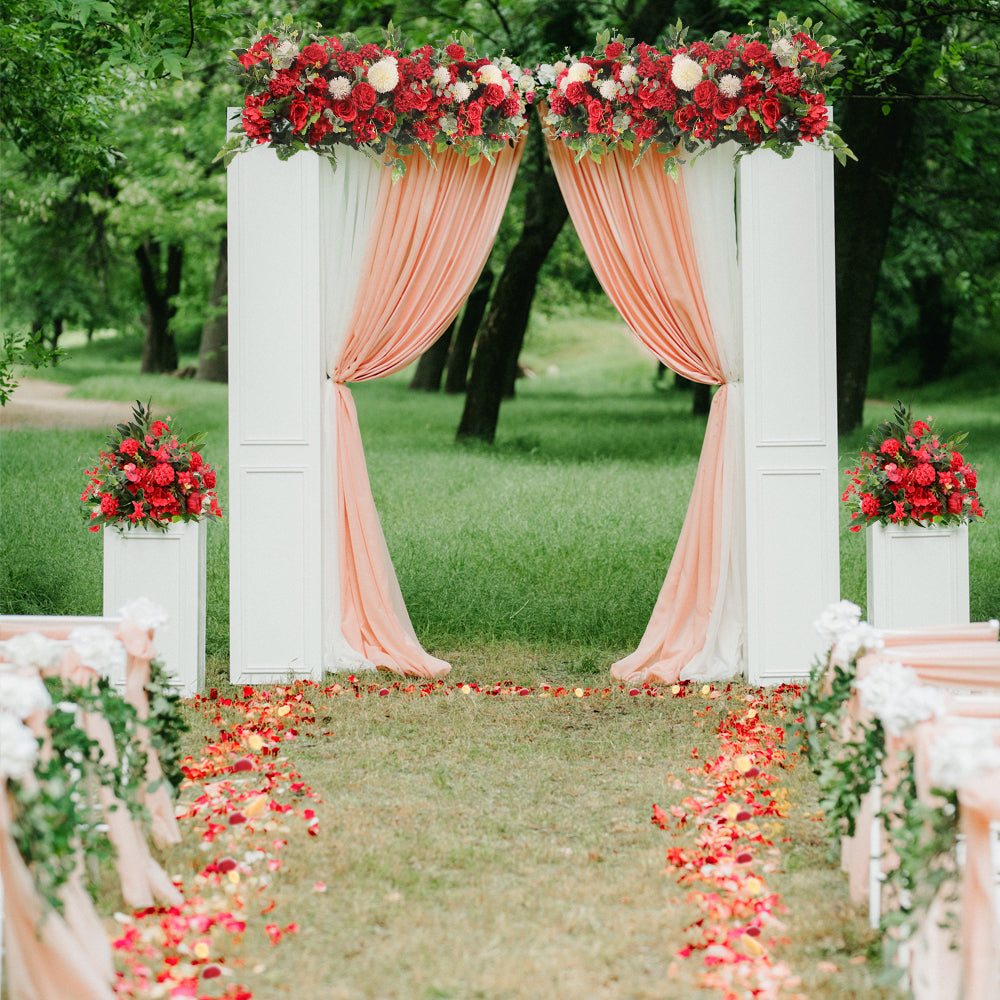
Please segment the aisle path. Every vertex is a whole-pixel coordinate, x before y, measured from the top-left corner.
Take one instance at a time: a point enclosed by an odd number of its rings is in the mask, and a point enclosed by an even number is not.
[[[43,380],[26,378],[20,380],[10,399],[0,410],[0,429],[7,430],[27,428],[32,429],[98,429],[109,428],[128,419],[131,413],[131,402],[68,398],[72,386]]]

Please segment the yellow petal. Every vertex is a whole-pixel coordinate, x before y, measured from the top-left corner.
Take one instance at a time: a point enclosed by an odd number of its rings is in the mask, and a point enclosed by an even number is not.
[[[254,751],[259,751],[263,746],[263,739],[257,734],[251,734],[247,739],[247,744],[250,749]]]
[[[270,800],[268,794],[261,794],[250,801],[243,811],[246,818],[254,818],[264,813],[267,809]]]
[[[232,869],[226,873],[229,881],[234,885],[239,884],[240,880],[240,874],[236,869]]]
[[[291,710],[290,706],[286,705],[281,705],[277,710],[277,715],[282,717],[290,714]]]
[[[745,756],[736,757],[735,764],[738,770],[743,774],[753,766],[752,761],[749,757]]]
[[[764,889],[764,883],[759,879],[752,875],[745,884],[745,888],[750,895],[758,895]]]
[[[194,952],[195,956],[201,959],[207,958],[210,954],[210,949],[209,944],[203,941],[199,941],[194,947]]]
[[[584,692],[582,688],[577,687],[574,691],[574,695],[578,698],[583,698]]]
[[[754,957],[758,957],[766,953],[765,948],[761,945],[757,939],[747,934],[743,934],[740,939],[745,953],[750,956]]]

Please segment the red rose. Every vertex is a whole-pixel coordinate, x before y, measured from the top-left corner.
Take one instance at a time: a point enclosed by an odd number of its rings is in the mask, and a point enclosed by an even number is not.
[[[674,121],[681,130],[686,132],[690,130],[692,121],[697,118],[697,111],[693,105],[686,105],[678,109],[674,114]]]
[[[296,98],[292,103],[289,113],[289,118],[293,126],[294,132],[299,132],[303,129],[309,117],[310,111],[309,105],[303,100]]]
[[[717,85],[711,80],[704,80],[696,86],[693,92],[694,103],[701,109],[707,109],[712,108],[719,93]]]
[[[186,498],[185,505],[187,513],[195,514],[200,513],[203,505],[203,498],[201,494],[193,493]]]
[[[190,457],[190,467],[192,470],[196,470],[202,466],[203,462],[202,456],[196,451],[192,451]]]
[[[371,115],[377,124],[378,131],[384,133],[392,129],[396,121],[396,116],[394,112],[389,109],[377,106]]]
[[[462,46],[455,44],[446,45],[445,51],[449,58],[455,61],[462,61],[465,57],[465,51]]]
[[[761,103],[760,108],[760,112],[765,124],[769,129],[774,130],[778,121],[781,116],[781,107],[776,97],[766,97]]]
[[[952,453],[950,464],[951,471],[954,471],[960,468],[965,464],[963,456],[958,451]]]
[[[947,499],[947,509],[949,513],[958,514],[962,511],[964,504],[964,497],[959,493],[951,493]]]
[[[505,98],[505,94],[502,86],[498,84],[489,84],[485,89],[483,98],[488,105],[496,107],[502,104]]]
[[[349,98],[333,101],[332,110],[335,115],[345,122],[353,122],[357,116],[357,109],[354,102]]]
[[[578,81],[574,81],[567,86],[565,93],[566,99],[573,104],[579,104],[583,102],[587,95],[586,89],[582,82]]]
[[[748,116],[743,116],[738,123],[738,127],[746,136],[748,141],[752,144],[759,144],[762,139],[762,130],[758,123]]]
[[[587,108],[588,114],[588,132],[592,133],[596,133],[600,131],[600,124],[604,116],[605,108],[603,104],[600,100],[594,99],[589,103]]]
[[[713,110],[713,114],[715,118],[721,121],[727,119],[737,111],[739,107],[739,102],[734,98],[729,98],[721,97],[715,103]]]
[[[482,133],[481,122],[483,111],[483,106],[477,101],[472,101],[464,108],[464,115],[470,135],[478,135]]]
[[[744,63],[752,66],[764,59],[767,54],[767,48],[760,42],[755,40],[748,43],[744,46],[741,56]]]
[[[329,56],[325,47],[316,43],[312,43],[304,48],[301,52],[299,59],[303,64],[321,66],[328,62]]]
[[[377,93],[373,87],[365,81],[361,81],[354,85],[351,96],[357,109],[363,111],[371,109],[377,103]]]

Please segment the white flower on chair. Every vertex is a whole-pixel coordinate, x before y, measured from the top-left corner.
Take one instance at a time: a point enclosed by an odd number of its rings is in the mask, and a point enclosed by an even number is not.
[[[940,712],[941,693],[933,687],[921,684],[915,671],[897,661],[890,661],[877,664],[864,678],[855,683],[862,707],[881,721],[886,731],[892,735],[897,736],[917,723],[932,718]]]

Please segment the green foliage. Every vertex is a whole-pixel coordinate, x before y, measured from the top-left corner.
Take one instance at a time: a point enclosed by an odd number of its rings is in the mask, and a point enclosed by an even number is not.
[[[0,406],[5,405],[18,384],[14,366],[25,366],[36,370],[54,362],[61,352],[46,348],[40,339],[24,331],[17,331],[10,333],[0,330]]]
[[[184,776],[180,764],[184,754],[182,747],[183,736],[190,728],[181,711],[181,696],[176,686],[170,683],[170,677],[160,660],[152,660],[150,678],[145,688],[149,705],[149,714],[145,724],[149,730],[151,746],[155,751],[161,767],[163,777],[172,798],[176,800]]]

